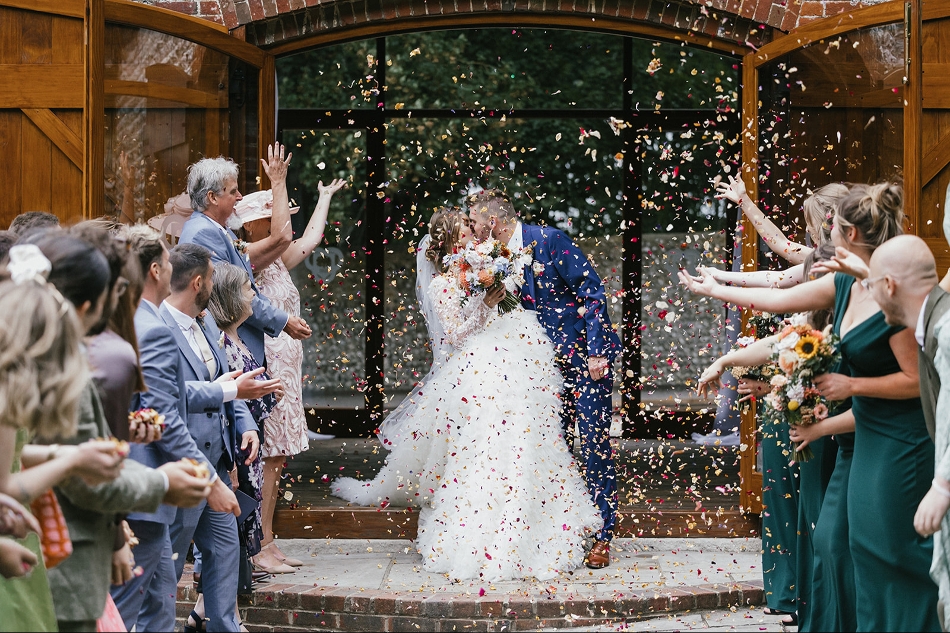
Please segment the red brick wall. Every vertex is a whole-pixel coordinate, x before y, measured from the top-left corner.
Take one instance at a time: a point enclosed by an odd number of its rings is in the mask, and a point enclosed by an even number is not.
[[[733,41],[745,41],[755,45],[768,40],[767,27],[788,31],[808,21],[841,13],[856,6],[846,0],[682,0],[678,2],[655,0],[136,0],[142,3],[161,7],[223,24],[231,29],[247,25],[247,40],[259,44],[270,44],[317,32],[385,19],[413,16],[506,12],[549,12],[599,15],[657,23]]]

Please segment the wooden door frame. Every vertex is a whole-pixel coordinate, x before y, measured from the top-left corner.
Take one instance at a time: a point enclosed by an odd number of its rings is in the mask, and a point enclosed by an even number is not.
[[[273,141],[276,128],[275,77],[273,55],[234,36],[223,26],[162,8],[145,5],[127,0],[0,0],[0,6],[22,10],[80,19],[84,21],[84,93],[75,105],[83,109],[83,138],[52,138],[53,142],[69,156],[77,158],[81,151],[81,162],[77,163],[83,173],[82,216],[87,219],[99,216],[104,206],[104,122],[105,110],[104,60],[106,24],[116,24],[152,30],[190,41],[244,62],[258,70],[258,138],[262,145]],[[262,187],[268,187],[266,175],[261,173]]]
[[[906,76],[903,141],[904,193],[904,210],[912,230],[918,225],[921,184],[921,143],[920,139],[922,98],[921,21],[920,0],[902,1],[898,0],[870,6],[806,24],[746,55],[742,63],[743,86],[742,123],[742,176],[751,200],[758,199],[758,157],[759,69],[768,62],[823,39],[870,27],[906,21],[908,25],[905,56],[908,61]],[[743,411],[740,427],[740,454],[741,506],[745,512],[761,513],[762,474],[756,471],[757,455],[756,434],[757,424],[755,406]],[[753,225],[747,218],[743,218],[742,271],[753,271],[757,269],[758,236]],[[743,312],[743,331],[748,328],[749,310]],[[935,17],[938,9],[934,8],[926,17]]]

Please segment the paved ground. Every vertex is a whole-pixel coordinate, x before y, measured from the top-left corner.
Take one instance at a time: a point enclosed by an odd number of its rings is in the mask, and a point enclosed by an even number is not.
[[[305,567],[293,574],[281,574],[273,582],[297,584],[312,584],[323,587],[345,587],[408,592],[447,592],[455,594],[480,591],[532,595],[608,593],[722,583],[729,584],[761,580],[760,539],[732,539],[686,538],[680,539],[615,539],[612,551],[613,562],[609,567],[598,571],[582,568],[547,582],[529,580],[488,583],[477,581],[454,582],[440,574],[429,573],[422,569],[422,557],[413,550],[411,540],[318,540],[296,539],[279,541],[281,550],[306,562]]]
[[[400,630],[401,624],[418,628],[424,618],[456,617],[478,617],[490,612],[485,604],[498,602],[491,613],[511,613],[519,607],[525,621],[518,629],[596,631],[600,630],[645,631],[709,630],[714,631],[785,631],[778,618],[764,615],[760,606],[748,606],[750,596],[757,594],[761,601],[760,540],[756,539],[617,539],[613,548],[613,564],[604,570],[579,569],[547,582],[528,580],[488,583],[477,581],[454,582],[445,576],[424,571],[421,558],[408,540],[282,540],[279,545],[287,554],[305,561],[305,566],[295,573],[281,575],[260,586],[246,612],[249,624],[266,624],[278,631],[282,621],[299,631],[305,628],[364,630]],[[596,620],[610,608],[612,622]],[[451,602],[451,608],[439,602],[440,598]]]

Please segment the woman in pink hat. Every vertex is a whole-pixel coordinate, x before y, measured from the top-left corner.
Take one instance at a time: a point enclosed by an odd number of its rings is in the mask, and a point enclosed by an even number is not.
[[[345,185],[345,180],[336,179],[326,186],[319,182],[319,198],[312,216],[302,236],[294,241],[290,217],[298,208],[290,208],[286,182],[287,168],[292,155],[288,155],[286,160],[272,160],[268,166],[272,189],[249,194],[236,204],[235,217],[243,224],[238,235],[247,242],[247,253],[260,291],[276,307],[291,315],[300,316],[300,296],[289,271],[305,260],[322,241],[331,197]],[[285,394],[265,423],[264,438],[261,451],[264,461],[264,479],[262,509],[263,529],[262,552],[254,558],[254,563],[265,570],[288,566],[301,566],[302,562],[285,556],[273,541],[272,526],[278,491],[278,484],[285,459],[309,449],[306,420],[301,391],[303,351],[302,343],[282,332],[278,338],[265,338],[265,353],[269,375],[281,380]],[[284,155],[275,151],[274,156]]]

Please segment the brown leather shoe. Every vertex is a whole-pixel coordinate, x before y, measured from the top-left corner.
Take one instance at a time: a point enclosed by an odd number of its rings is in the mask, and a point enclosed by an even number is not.
[[[610,546],[608,541],[597,540],[587,554],[584,562],[587,567],[593,569],[601,569],[610,565]]]

